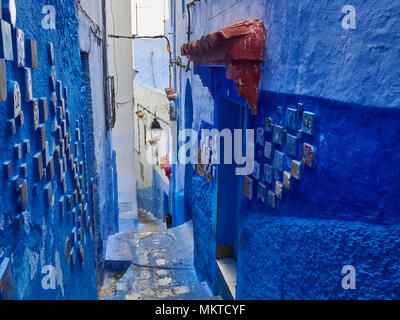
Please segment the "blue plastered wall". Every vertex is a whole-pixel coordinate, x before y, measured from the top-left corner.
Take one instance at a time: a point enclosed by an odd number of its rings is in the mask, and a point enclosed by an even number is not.
[[[162,220],[165,220],[166,213],[169,212],[169,184],[164,181],[157,171],[153,169],[152,175],[153,179],[153,182],[151,187],[143,189],[138,189],[137,195],[138,205],[139,208],[146,210],[152,213],[156,217]]]
[[[93,147],[90,143],[94,128],[88,122],[88,110],[83,79],[74,2],[64,0],[52,1],[56,14],[56,30],[42,30],[42,8],[49,3],[41,0],[35,1],[16,0],[17,18],[16,26],[24,31],[25,39],[37,40],[38,68],[33,70],[33,98],[48,97],[49,119],[42,123],[46,129],[46,139],[49,143],[49,152],[54,162],[54,175],[52,179],[48,168],[42,182],[35,179],[36,169],[33,158],[38,152],[42,152],[33,125],[32,103],[24,101],[25,83],[23,70],[16,67],[13,61],[7,61],[7,82],[18,81],[22,95],[22,108],[25,118],[25,126],[17,127],[16,134],[10,136],[5,122],[10,119],[7,111],[11,106],[10,94],[6,102],[1,103],[0,120],[0,162],[12,161],[12,176],[19,176],[19,183],[23,180],[20,174],[20,166],[26,162],[28,170],[27,182],[28,190],[28,202],[26,210],[23,214],[19,208],[19,202],[11,180],[6,178],[3,171],[1,175],[0,212],[0,256],[11,258],[14,293],[14,299],[97,299],[97,285],[95,259],[94,231],[103,213],[94,213],[95,200],[94,193],[101,194],[106,190],[113,195],[112,184],[96,185],[96,173],[93,167]],[[73,202],[73,211],[69,210],[66,199],[77,190],[72,167],[67,158],[65,178],[67,190],[63,192],[59,167],[53,141],[56,147],[60,145],[52,135],[54,120],[57,116],[52,113],[50,106],[50,95],[49,78],[50,74],[49,45],[50,41],[54,44],[57,79],[62,81],[63,87],[68,87],[68,97],[64,96],[65,102],[65,111],[69,112],[67,131],[71,140],[71,154],[83,164],[83,170],[79,169],[78,175],[83,198]],[[56,281],[56,289],[45,290],[42,285],[43,276],[42,271],[45,266],[54,266]],[[14,144],[21,144],[28,138],[30,142],[30,153],[22,152],[22,159],[16,160],[13,150]],[[108,207],[112,221],[114,213],[112,195]],[[45,191],[51,185],[50,202]],[[112,164],[110,160],[109,172],[104,173],[112,175]],[[80,139],[75,135],[78,127],[80,132]],[[83,215],[79,212],[81,204],[83,209]],[[57,94],[59,103],[62,96]],[[75,142],[79,151],[79,155],[75,148]]]
[[[398,205],[400,201],[399,169],[397,165],[400,159],[400,120],[398,63],[399,46],[395,39],[399,29],[395,22],[400,6],[390,1],[367,3],[360,1],[353,2],[357,15],[357,29],[345,30],[341,26],[343,2],[335,1],[321,3],[309,1],[222,1],[210,4],[200,3],[195,7],[193,15],[197,22],[192,39],[197,40],[202,36],[245,19],[262,19],[266,25],[267,35],[266,61],[262,65],[261,86],[258,116],[252,116],[247,106],[244,129],[264,128],[267,116],[294,136],[301,128],[301,116],[304,110],[315,114],[314,135],[300,134],[296,156],[287,155],[285,142],[282,146],[274,144],[275,149],[284,153],[284,170],[289,170],[290,159],[302,161],[303,142],[315,147],[314,168],[303,166],[301,180],[292,179],[291,191],[284,189],[282,200],[276,198],[276,209],[257,199],[258,184],[262,179],[253,178],[253,197],[251,201],[242,195],[236,204],[242,209],[237,219],[239,225],[235,235],[238,267],[236,299],[398,299],[400,274],[398,259],[400,252]],[[196,270],[200,278],[208,282],[216,294],[227,294],[215,262],[217,202],[217,180],[210,182],[194,173],[192,181],[192,209],[194,229]],[[222,96],[242,104],[247,104],[237,94],[232,81],[228,80],[219,67],[197,67],[193,75],[177,69],[181,98],[187,94],[186,79],[190,81],[193,99],[193,128],[199,130],[202,120],[217,128],[218,119],[212,110],[218,108],[218,98]],[[341,268],[346,265],[352,265],[356,268],[357,282],[355,290],[343,290]],[[286,127],[285,120],[287,108],[297,109],[300,101],[301,105],[296,131]],[[185,16],[181,17],[177,8],[176,20],[184,23],[176,23],[178,47],[187,40]],[[255,159],[262,165],[274,163],[264,157],[263,147],[256,145]],[[272,141],[272,132],[264,132],[264,141]],[[185,180],[184,174],[176,174],[177,185]],[[184,114],[186,105],[181,102],[180,115]],[[267,190],[276,191],[273,184],[267,186]],[[274,179],[282,181],[282,171]],[[208,104],[211,95],[214,103]]]

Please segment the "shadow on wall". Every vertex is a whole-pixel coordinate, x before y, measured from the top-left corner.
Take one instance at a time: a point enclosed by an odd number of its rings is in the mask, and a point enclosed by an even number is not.
[[[169,202],[169,184],[163,180],[163,179],[156,170],[153,170],[153,184],[151,187],[144,189],[140,189],[138,185],[137,194],[138,208],[144,209],[151,212],[156,217],[164,221],[165,221],[167,213],[170,213]]]

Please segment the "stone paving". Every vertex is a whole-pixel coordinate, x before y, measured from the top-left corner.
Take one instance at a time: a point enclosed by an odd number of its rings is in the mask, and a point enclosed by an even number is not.
[[[193,227],[191,221],[176,228],[166,230],[163,223],[149,212],[139,209],[137,217],[132,213],[124,213],[120,216],[120,233],[109,238],[107,246],[106,265],[108,272],[104,287],[100,291],[100,299],[111,300],[202,300],[215,299],[207,285],[198,281],[193,264]],[[127,220],[122,222],[122,229],[121,220]]]

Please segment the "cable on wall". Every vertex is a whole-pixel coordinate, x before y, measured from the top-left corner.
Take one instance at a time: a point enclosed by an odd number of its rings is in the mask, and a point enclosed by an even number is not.
[[[188,15],[188,30],[187,28],[188,42],[192,41],[191,40],[191,34],[193,34],[192,30],[191,21],[191,10],[196,4],[197,3],[201,1],[202,0],[194,0],[186,4]]]

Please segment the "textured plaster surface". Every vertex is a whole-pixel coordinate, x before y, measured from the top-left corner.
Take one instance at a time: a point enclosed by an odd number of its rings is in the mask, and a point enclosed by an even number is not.
[[[295,218],[279,218],[275,216],[266,217],[265,213],[252,211],[246,215],[238,267],[239,273],[237,299],[398,299],[400,294],[399,287],[399,267],[397,259],[400,247],[398,226],[383,227],[362,223],[345,222],[336,220],[303,219]],[[341,270],[344,265],[353,265],[357,270],[356,290],[343,290],[341,283],[343,276]]]
[[[103,76],[103,51],[102,44],[93,37],[91,29],[92,25],[92,20],[101,27],[102,23],[102,13],[101,0],[83,0],[81,3],[83,9],[89,14],[90,18],[81,10],[77,10],[77,18],[79,22],[78,30],[80,51],[88,53],[89,59],[90,89],[91,107],[88,112],[88,119],[89,139],[87,145],[91,147],[88,156],[88,160],[91,164],[93,177],[96,185],[95,194],[96,225],[97,229],[96,246],[96,258],[98,262],[98,270],[99,274],[98,281],[102,279],[102,272],[106,249],[106,244],[108,236],[116,232],[118,225],[116,221],[118,218],[118,194],[114,193],[118,186],[116,162],[118,155],[114,155],[112,148],[112,136],[106,127],[106,118],[104,97]]]
[[[137,232],[123,233],[113,237],[114,245],[109,245],[110,254],[107,259],[108,263],[119,260],[129,262],[129,267],[123,272],[123,276],[115,283],[115,276],[111,275],[108,281],[109,285],[104,288],[104,300],[202,300],[211,298],[212,294],[207,284],[199,281],[196,275],[193,264],[193,226],[191,222],[169,230],[164,230],[162,221],[154,217],[150,212],[139,210],[138,216],[139,220]]]
[[[248,201],[242,196],[236,200],[241,209],[238,225],[236,249],[238,261],[237,299],[333,299],[398,298],[398,230],[399,218],[397,207],[400,192],[398,163],[400,158],[399,122],[400,116],[398,109],[400,100],[398,62],[399,50],[395,22],[398,17],[398,4],[392,1],[370,2],[356,1],[351,4],[356,8],[357,30],[344,30],[341,26],[343,4],[338,1],[323,1],[323,10],[320,2],[304,1],[277,2],[232,0],[197,4],[192,13],[196,23],[191,41],[204,35],[245,19],[261,18],[266,25],[267,35],[266,60],[262,67],[259,115],[253,118],[247,110],[245,128],[264,127],[266,117],[270,116],[277,122],[285,122],[277,113],[277,108],[281,107],[283,118],[288,107],[295,107],[301,101],[305,110],[315,113],[315,132],[313,136],[303,135],[303,141],[316,147],[315,168],[305,168],[300,181],[294,181],[291,192],[284,190],[283,199],[278,201],[276,210],[254,199],[257,193],[257,186],[253,190],[253,201]],[[195,242],[195,267],[200,278],[207,281],[216,293],[224,295],[224,287],[215,265],[217,188],[202,177],[194,176],[192,180],[192,207]],[[230,81],[225,80],[224,69],[201,67],[194,70],[198,77],[177,69],[178,86],[181,97],[180,114],[186,114],[187,78],[190,83],[193,100],[193,127],[198,129],[203,121],[217,127],[216,109],[219,95],[244,104]],[[181,3],[176,3],[176,48],[187,42],[187,18],[181,15]],[[357,290],[342,290],[342,267],[347,264],[355,265],[357,273]],[[174,186],[183,191],[185,182],[184,169],[176,165]],[[205,88],[209,89],[210,95],[202,93]],[[176,211],[182,219],[182,212]]]
[[[73,219],[70,215],[61,220],[58,202],[61,196],[61,186],[56,178],[50,181],[55,201],[54,209],[47,211],[44,190],[45,182],[39,183],[39,195],[34,195],[34,174],[33,155],[38,151],[38,145],[33,131],[31,106],[23,101],[22,108],[25,114],[25,126],[21,127],[14,136],[8,138],[5,124],[7,107],[10,102],[2,103],[0,115],[0,162],[12,160],[13,174],[19,174],[19,166],[26,162],[28,166],[28,201],[27,211],[24,216],[21,230],[15,225],[9,225],[8,221],[17,214],[16,197],[10,183],[1,176],[0,209],[0,245],[5,255],[11,257],[15,299],[97,299],[97,293],[93,233],[86,229],[82,241],[85,251],[85,260],[83,264],[79,262],[67,264],[65,253],[66,236],[71,234]],[[71,132],[75,132],[75,120],[83,118],[84,126],[88,127],[87,117],[88,111],[85,97],[78,43],[78,23],[75,16],[74,3],[69,1],[54,1],[57,17],[56,30],[43,30],[41,26],[42,14],[42,7],[48,3],[44,1],[25,1],[17,0],[17,26],[23,30],[26,38],[36,39],[38,46],[38,69],[33,70],[33,94],[35,98],[46,97],[50,100],[48,44],[53,41],[55,49],[55,64],[57,71],[57,79],[62,81],[64,86],[68,87],[68,109],[70,113]],[[55,290],[43,290],[41,283],[43,277],[42,268],[47,265],[55,267],[57,286]],[[30,139],[31,152],[18,161],[14,160],[12,146],[16,143],[21,143],[25,139]],[[18,81],[23,93],[24,89],[23,73],[15,68],[12,62],[7,62],[7,79]],[[46,138],[50,143],[50,151],[52,151],[51,135],[52,119],[46,122]],[[68,192],[72,192],[72,177],[67,175]],[[92,174],[93,168],[89,160],[88,165],[88,176]],[[89,132],[82,132],[88,142]],[[92,209],[89,205],[89,212],[92,216]]]

